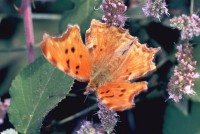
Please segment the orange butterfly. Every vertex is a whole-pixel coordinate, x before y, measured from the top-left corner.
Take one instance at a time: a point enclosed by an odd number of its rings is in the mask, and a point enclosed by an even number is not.
[[[85,82],[89,81],[85,94],[91,93],[95,91],[98,98],[100,100],[111,110],[122,111],[132,107],[133,105],[133,97],[138,94],[142,91],[147,89],[147,81],[130,83],[129,81],[143,76],[156,68],[155,64],[151,61],[154,59],[154,55],[159,51],[159,48],[149,48],[145,45],[141,45],[136,37],[131,36],[128,31],[122,28],[119,28],[102,23],[96,20],[92,20],[91,27],[87,30],[86,35],[86,44],[85,46],[81,38],[79,26],[75,25],[73,26],[69,25],[67,31],[60,37],[51,37],[45,33],[42,41],[40,46],[44,55],[48,61],[64,72],[76,79],[76,80]]]

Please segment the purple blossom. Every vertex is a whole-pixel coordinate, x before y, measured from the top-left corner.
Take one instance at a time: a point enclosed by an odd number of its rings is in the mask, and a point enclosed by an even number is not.
[[[156,18],[160,20],[161,15],[169,15],[168,10],[166,6],[167,6],[164,0],[147,0],[147,1],[142,9],[146,17],[147,16],[151,16]]]
[[[184,40],[190,40],[195,36],[199,36],[200,34],[200,20],[199,16],[195,15],[197,14],[193,14],[190,16],[183,15],[179,17],[175,17],[170,20],[171,22],[171,26],[180,30],[181,30],[181,39]]]
[[[116,126],[116,124],[118,121],[118,116],[116,112],[110,110],[104,105],[103,105],[101,101],[98,101],[98,103],[99,111],[97,113],[103,127],[105,131],[109,134],[113,131],[115,126]]]
[[[3,124],[5,116],[6,116],[6,114],[8,111],[10,104],[10,99],[5,99],[3,103],[0,99],[0,125]]]
[[[176,65],[175,67],[173,76],[171,78],[169,83],[168,84],[168,88],[167,90],[169,95],[169,99],[173,99],[175,102],[179,102],[183,95],[194,95],[196,94],[194,90],[193,89],[194,83],[194,79],[200,77],[200,74],[196,72],[196,61],[193,60],[192,53],[192,45],[188,43],[185,43],[187,44],[177,46],[178,51],[176,55],[178,63],[177,67]]]
[[[9,128],[11,129],[7,129],[0,133],[3,134],[18,134],[18,133],[15,129]]]
[[[105,23],[115,26],[124,26],[125,22],[127,19],[124,14],[127,9],[127,8],[124,3],[123,0],[102,0],[102,6],[101,4],[100,9],[104,11],[104,16],[103,14],[102,19]]]
[[[79,130],[78,129],[77,134],[102,134],[104,133],[100,131],[98,125],[96,125],[89,121],[84,121],[81,126]]]

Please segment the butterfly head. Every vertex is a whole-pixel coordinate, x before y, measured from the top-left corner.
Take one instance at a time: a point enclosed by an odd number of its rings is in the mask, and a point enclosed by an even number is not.
[[[98,85],[92,82],[89,82],[86,88],[86,91],[83,93],[86,95],[94,92],[98,89]]]

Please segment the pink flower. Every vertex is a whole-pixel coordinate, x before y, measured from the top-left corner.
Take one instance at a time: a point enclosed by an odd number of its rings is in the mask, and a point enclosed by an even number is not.
[[[184,40],[190,40],[195,36],[199,36],[200,34],[200,20],[199,16],[195,15],[197,14],[193,14],[190,16],[183,15],[181,16],[172,18],[170,21],[171,22],[171,26],[180,30],[181,30],[181,39]]]
[[[89,121],[85,121],[83,122],[82,123],[82,124],[79,130],[75,132],[77,133],[75,134],[103,134],[103,132],[101,132],[99,125],[100,124],[93,124],[93,123]]]
[[[194,95],[196,94],[194,90],[193,89],[194,83],[194,79],[200,77],[199,73],[196,72],[196,61],[193,60],[192,53],[192,45],[188,43],[185,44],[177,46],[178,51],[176,55],[178,63],[174,70],[174,73],[171,78],[169,83],[168,84],[168,88],[167,90],[169,95],[169,99],[173,99],[176,103],[177,102],[181,99],[183,95]]]
[[[151,16],[156,18],[160,20],[161,15],[169,15],[168,10],[166,6],[167,6],[165,2],[165,0],[147,0],[147,1],[142,9],[145,15],[147,16]]]
[[[109,110],[109,108],[102,104],[102,102],[97,100],[98,102],[99,111],[97,113],[102,125],[104,129],[107,133],[111,133],[114,129],[115,126],[119,119],[118,120],[118,116],[116,112]]]
[[[10,99],[5,99],[3,103],[0,99],[0,124],[3,124],[4,120],[5,117],[10,105]]]
[[[103,14],[102,19],[105,23],[115,26],[124,26],[125,22],[127,19],[124,14],[127,9],[127,8],[124,3],[123,0],[102,0],[102,6],[101,4],[100,9],[104,11],[104,16]]]

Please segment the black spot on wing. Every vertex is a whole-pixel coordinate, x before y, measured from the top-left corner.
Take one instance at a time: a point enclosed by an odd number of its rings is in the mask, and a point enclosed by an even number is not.
[[[75,74],[78,75],[78,71],[76,71]]]
[[[76,69],[79,69],[81,67],[78,65],[77,64]]]
[[[68,49],[67,50],[66,48],[65,53],[68,54]]]
[[[75,48],[73,46],[71,49],[72,54],[73,53],[75,52]]]
[[[127,89],[122,89],[121,92],[125,92],[126,90]]]
[[[70,59],[69,59],[65,62],[67,63],[67,67],[70,68]]]
[[[100,92],[100,94],[104,94],[106,92]]]
[[[107,90],[106,93],[109,93],[110,91],[111,90]]]
[[[109,96],[105,96],[105,98],[113,98],[114,96],[115,95],[111,95]]]
[[[123,95],[124,94],[120,94],[119,97],[122,97]]]

